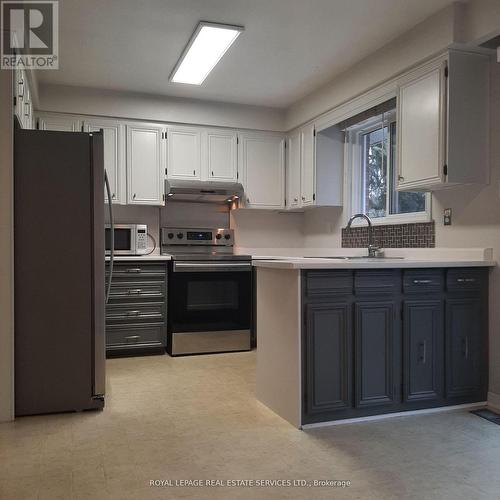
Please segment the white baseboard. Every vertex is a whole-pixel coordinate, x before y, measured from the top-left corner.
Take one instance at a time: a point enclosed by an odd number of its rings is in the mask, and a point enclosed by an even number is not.
[[[492,392],[488,392],[488,399],[487,404],[489,408],[498,413],[500,413],[500,394],[494,393]]]
[[[486,406],[489,402],[484,401],[484,402],[473,403],[440,407],[416,410],[399,412],[377,415],[347,419],[316,423],[302,425],[301,429],[308,429],[329,426],[338,425],[367,422],[381,420],[398,417],[412,416],[461,410]],[[500,398],[497,394],[496,397]]]

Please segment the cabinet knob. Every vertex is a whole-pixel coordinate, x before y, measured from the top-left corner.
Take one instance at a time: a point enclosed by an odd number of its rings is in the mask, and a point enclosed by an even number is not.
[[[133,199],[137,198],[136,197],[136,193],[133,194]]]
[[[115,193],[112,194],[112,199],[115,199],[116,197]]]
[[[247,202],[250,203],[250,198],[247,197]]]
[[[404,176],[398,175],[398,181],[402,181],[400,182],[404,181]]]
[[[305,201],[306,197],[305,199],[305,196],[301,196],[302,201]]]
[[[214,172],[212,170],[211,174],[212,178],[214,176]]]
[[[196,173],[196,170],[193,170],[193,174],[195,177]]]
[[[298,198],[296,196],[294,199],[294,202],[298,202]]]

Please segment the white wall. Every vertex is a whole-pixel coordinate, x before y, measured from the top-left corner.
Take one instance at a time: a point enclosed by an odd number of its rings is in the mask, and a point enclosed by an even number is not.
[[[48,111],[156,121],[208,125],[237,128],[241,128],[284,131],[284,111],[279,109],[244,105],[229,104],[152,95],[77,87],[54,85],[39,85],[39,99],[37,109],[41,111]]]
[[[408,68],[442,51],[454,42],[461,41],[461,32],[458,21],[462,16],[462,5],[454,4],[419,24],[409,31],[353,66],[324,87],[315,91],[294,104],[287,110],[286,119],[286,130],[290,130],[303,123],[345,102],[375,86],[380,84]]]
[[[497,0],[474,0],[469,2],[465,5],[464,16],[463,36],[465,40],[482,42],[492,38],[500,34],[500,2]]]
[[[0,70],[0,210],[0,422],[12,420],[14,412],[13,386],[14,382],[14,341],[13,328],[14,324],[13,305],[14,298],[13,277],[13,145],[12,130],[13,126],[12,91],[12,76],[10,71]]]
[[[292,213],[272,212],[264,210],[248,209],[231,210],[231,226],[235,231],[235,241],[237,246],[247,248],[273,248],[277,247],[286,248],[303,247],[304,243],[302,230],[303,222],[303,214],[299,213]]]

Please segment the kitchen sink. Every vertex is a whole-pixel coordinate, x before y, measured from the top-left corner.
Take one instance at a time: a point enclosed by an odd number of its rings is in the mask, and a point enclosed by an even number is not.
[[[311,259],[326,259],[349,260],[361,259],[366,260],[375,260],[373,261],[384,259],[404,259],[404,257],[397,257],[393,256],[387,257],[378,257],[358,256],[305,256],[302,258]]]

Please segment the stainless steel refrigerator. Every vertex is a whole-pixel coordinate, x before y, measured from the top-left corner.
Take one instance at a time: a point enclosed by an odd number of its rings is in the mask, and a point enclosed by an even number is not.
[[[31,130],[15,130],[15,216],[15,410],[16,416],[103,408],[105,389],[105,297],[104,194],[103,133],[63,132]]]

